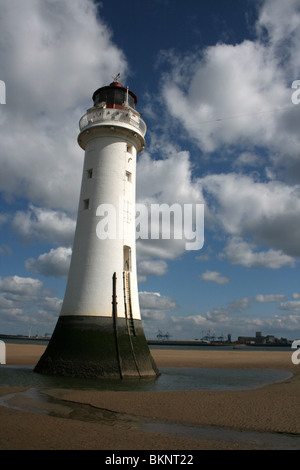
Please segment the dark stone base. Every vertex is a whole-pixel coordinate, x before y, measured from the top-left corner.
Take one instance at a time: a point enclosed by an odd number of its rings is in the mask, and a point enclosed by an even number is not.
[[[122,318],[117,318],[117,327],[114,327],[113,317],[79,316],[60,316],[55,329],[46,350],[35,367],[34,371],[46,375],[56,375],[72,377],[95,378],[119,378],[131,377],[140,378],[157,378],[159,372],[149,350],[144,333],[141,320],[134,320],[135,335],[129,335],[126,320]]]

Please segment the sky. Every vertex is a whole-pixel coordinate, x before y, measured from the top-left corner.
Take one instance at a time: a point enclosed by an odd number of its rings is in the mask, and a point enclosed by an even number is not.
[[[119,72],[123,86],[128,86],[138,97],[137,107],[147,125],[146,148],[137,159],[137,203],[204,204],[204,246],[198,250],[186,250],[184,240],[137,240],[137,251],[140,306],[146,338],[155,338],[160,330],[174,339],[197,339],[209,333],[219,337],[254,336],[256,331],[290,339],[300,338],[300,107],[295,80],[300,80],[300,0],[213,0],[209,1],[187,0],[114,0],[0,0],[0,79],[5,85],[0,94],[0,332],[7,334],[51,334],[56,324],[64,295],[74,236],[84,154],[77,142],[79,119],[92,104],[93,91],[111,82]]]

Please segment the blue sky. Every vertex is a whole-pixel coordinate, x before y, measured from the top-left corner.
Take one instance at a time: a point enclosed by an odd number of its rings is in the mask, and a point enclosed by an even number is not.
[[[0,79],[6,83],[6,104],[0,104],[0,204],[0,329],[1,333],[40,334],[53,332],[60,310],[71,255],[84,154],[77,144],[78,120],[91,105],[93,92],[120,73],[122,82],[138,95],[138,108],[147,124],[146,149],[138,158],[137,200],[141,202],[205,204],[205,243],[200,251],[185,251],[183,243],[147,240],[137,243],[140,302],[146,336],[154,338],[159,329],[177,339],[198,339],[209,331],[217,335],[254,335],[256,331],[292,339],[300,338],[300,295],[299,274],[300,204],[299,105],[292,103],[292,83],[300,78],[300,9],[298,0],[233,0],[229,1],[165,0],[92,1],[88,0],[0,0]]]

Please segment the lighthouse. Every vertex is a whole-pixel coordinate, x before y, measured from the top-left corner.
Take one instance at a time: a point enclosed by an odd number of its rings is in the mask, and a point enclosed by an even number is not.
[[[136,260],[135,219],[136,165],[137,156],[145,147],[146,124],[136,109],[137,99],[136,95],[120,83],[118,75],[110,85],[99,88],[93,93],[93,106],[80,118],[78,144],[85,152],[76,228],[71,261],[65,294],[60,314],[55,329],[47,347],[34,370],[40,374],[95,378],[157,377],[159,373],[146,341],[141,318],[139,305]]]

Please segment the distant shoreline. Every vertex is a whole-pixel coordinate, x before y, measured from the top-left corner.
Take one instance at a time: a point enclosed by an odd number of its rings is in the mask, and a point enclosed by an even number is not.
[[[247,344],[235,342],[226,342],[214,341],[208,342],[197,340],[157,340],[151,339],[146,341],[148,345],[171,346],[196,346],[219,347],[232,346],[233,348],[237,348],[245,346],[254,347],[289,347],[292,346],[288,343],[265,343],[261,344],[257,343],[253,344]],[[0,340],[7,340],[42,341],[49,342],[51,337],[40,336],[36,336],[30,337],[23,335],[14,335],[0,334]]]
[[[18,340],[22,340],[35,341],[35,340],[42,341],[49,341],[50,339],[50,337],[46,337],[40,336],[31,337],[20,335],[12,335],[0,334],[0,339],[4,340],[5,339],[14,340],[14,339]]]

